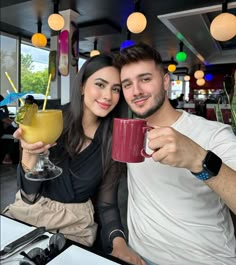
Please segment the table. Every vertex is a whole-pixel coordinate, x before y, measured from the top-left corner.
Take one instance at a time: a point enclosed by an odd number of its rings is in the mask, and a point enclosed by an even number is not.
[[[75,265],[81,264],[82,265],[118,265],[128,265],[128,263],[122,261],[114,257],[92,250],[87,247],[80,244],[67,239],[67,246],[63,252],[58,255],[47,264],[52,265],[62,265],[66,264]],[[8,244],[29,232],[33,230],[35,227],[25,224],[21,222],[2,215],[0,215],[1,233],[1,250]],[[38,242],[31,246],[25,248],[19,251],[24,251],[27,253],[31,249],[37,247],[44,249],[48,247],[49,239],[47,239],[42,241]],[[15,259],[24,258],[18,252],[5,260],[12,261],[8,264],[15,265],[19,265],[19,261]],[[53,235],[47,232],[44,234]]]

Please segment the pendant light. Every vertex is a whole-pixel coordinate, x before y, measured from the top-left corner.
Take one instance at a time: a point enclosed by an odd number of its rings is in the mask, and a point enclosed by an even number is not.
[[[178,63],[175,61],[174,62],[174,58],[172,56],[168,66],[168,71],[172,73],[175,71],[176,71],[176,67]]]
[[[226,0],[224,0],[222,4],[222,13],[213,19],[210,26],[210,32],[213,38],[219,41],[227,41],[231,39],[236,36],[236,16],[233,14],[227,12],[227,5],[228,1]]]
[[[132,46],[136,44],[135,43],[132,39],[131,41],[131,33],[128,29],[127,32],[127,39],[121,43],[120,47],[120,51],[124,49]]]
[[[180,50],[176,55],[176,60],[179,62],[183,62],[187,59],[187,55],[183,50],[183,44],[184,46],[183,42],[180,42],[179,47],[180,45]]]
[[[199,63],[198,68],[199,69],[194,72],[194,77],[197,79],[202,79],[204,77],[204,73],[201,69],[201,65]]]
[[[37,24],[38,28],[37,33],[33,34],[32,38],[31,39],[32,44],[36,47],[41,48],[46,46],[47,44],[47,39],[45,35],[41,33],[42,27],[42,22],[40,17],[38,17],[38,21]]]
[[[94,44],[94,48],[90,53],[90,57],[92,57],[100,54],[100,53],[97,49],[97,41],[98,43],[97,39],[95,39]]]
[[[146,27],[147,23],[147,20],[143,13],[140,12],[140,0],[134,0],[135,6],[135,12],[134,12],[130,14],[127,20],[127,26],[130,32],[137,34],[143,32]]]
[[[53,1],[54,5],[54,13],[49,16],[48,19],[48,24],[51,29],[55,31],[59,31],[64,27],[65,23],[63,16],[58,13],[59,7],[59,1],[57,0],[55,0]]]

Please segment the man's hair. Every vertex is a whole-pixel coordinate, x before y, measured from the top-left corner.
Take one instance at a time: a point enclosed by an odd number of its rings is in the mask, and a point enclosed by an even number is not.
[[[116,66],[120,68],[120,69],[125,65],[141,61],[153,60],[154,61],[156,66],[158,66],[164,73],[165,71],[164,67],[163,65],[161,56],[157,50],[150,46],[144,43],[140,43],[133,46],[128,47],[124,49],[123,49],[117,54],[115,62]]]

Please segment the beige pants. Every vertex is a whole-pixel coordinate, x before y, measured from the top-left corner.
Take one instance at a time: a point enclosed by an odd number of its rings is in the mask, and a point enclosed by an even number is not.
[[[91,201],[90,200],[84,203],[60,203],[44,197],[42,197],[34,204],[28,204],[23,201],[21,197],[20,190],[16,195],[16,199],[14,203],[9,205],[2,213],[10,217],[27,223],[37,227],[44,226],[47,230],[51,232],[55,232],[59,231],[64,234],[64,236],[72,240],[80,243],[87,246],[91,246],[96,239],[97,225],[94,221],[94,209]]]

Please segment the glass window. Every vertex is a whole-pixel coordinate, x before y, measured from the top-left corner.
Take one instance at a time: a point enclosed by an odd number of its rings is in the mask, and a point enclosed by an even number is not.
[[[48,50],[35,47],[22,42],[21,47],[21,91],[25,92],[29,91],[34,95],[35,99],[44,97],[46,91],[48,80],[48,70],[49,52]]]
[[[3,97],[7,97],[6,96],[8,93],[15,92],[7,77],[5,73],[7,73],[12,81],[16,89],[18,90],[18,39],[9,35],[1,33],[0,35],[1,51],[1,75],[0,92]],[[15,106],[16,101],[10,104]]]

